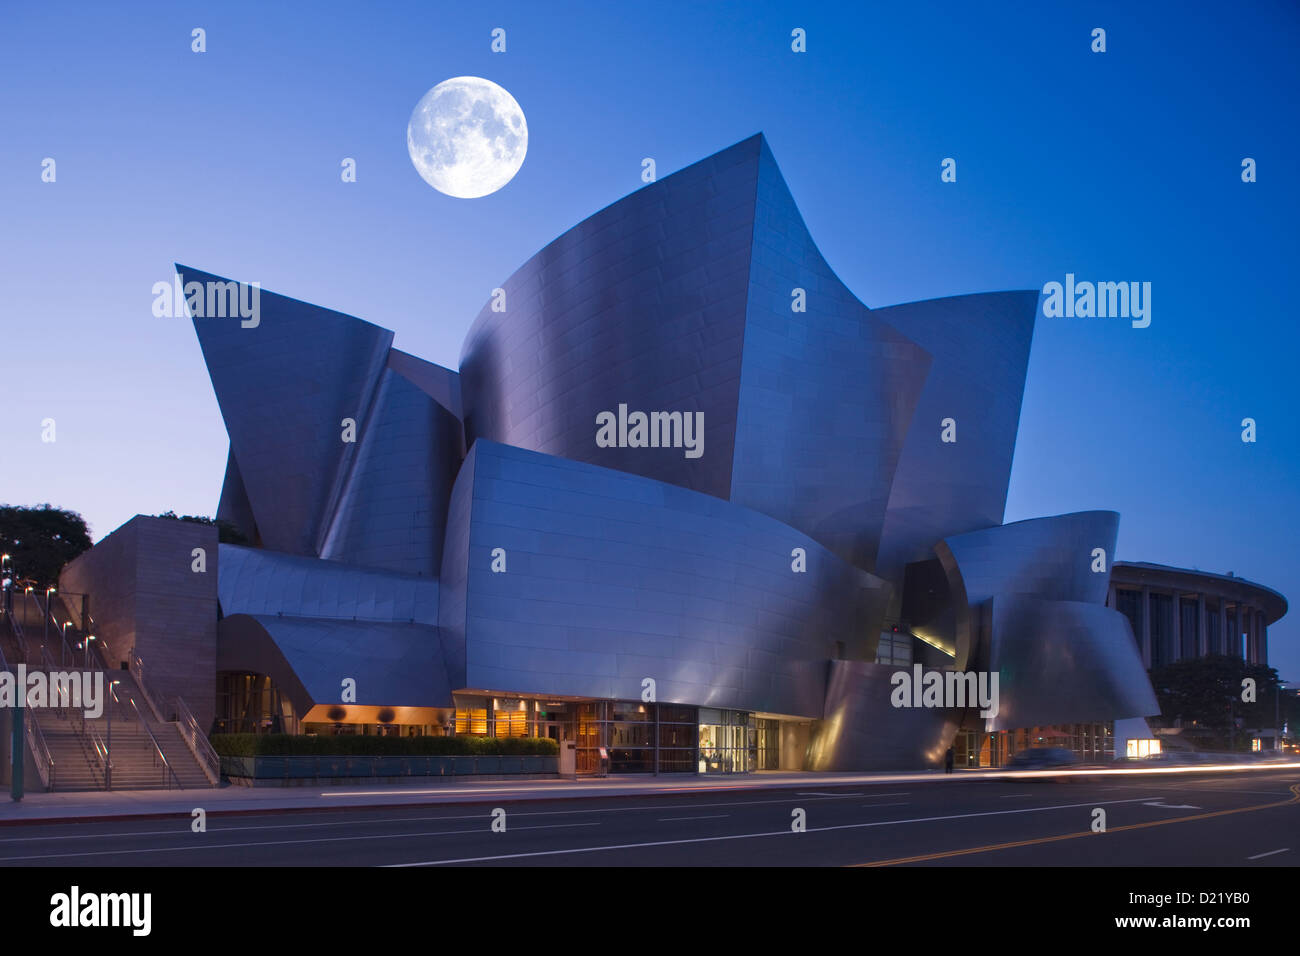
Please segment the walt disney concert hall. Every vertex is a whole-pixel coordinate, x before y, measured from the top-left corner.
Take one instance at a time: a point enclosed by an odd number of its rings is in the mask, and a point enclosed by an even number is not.
[[[263,291],[255,327],[234,318],[193,318],[231,444],[218,516],[239,528],[248,545],[219,545],[213,617],[212,694],[203,705],[218,729],[317,732],[539,736],[576,742],[578,771],[719,773],[772,769],[849,770],[929,766],[953,746],[960,765],[995,765],[1032,737],[1099,758],[1113,750],[1114,724],[1159,713],[1129,617],[1107,605],[1119,516],[1091,511],[1002,524],[1039,293],[991,292],[868,309],[840,282],[812,240],[765,139],[758,134],[623,198],[563,233],[508,278],[471,325],[456,371],[395,349],[393,333],[356,318]],[[975,705],[895,706],[892,675],[928,671],[998,674],[1001,700],[992,716]],[[178,265],[183,283],[229,281]],[[356,700],[340,704],[340,683],[355,680]]]

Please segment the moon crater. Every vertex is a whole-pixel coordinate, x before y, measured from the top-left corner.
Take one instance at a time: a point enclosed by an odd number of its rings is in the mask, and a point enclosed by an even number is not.
[[[408,123],[408,151],[413,165],[426,182],[444,194],[459,198],[478,198],[495,192],[508,183],[520,169],[526,155],[528,135],[526,119],[517,101],[501,86],[482,78],[465,76],[445,80],[428,91],[417,104]]]

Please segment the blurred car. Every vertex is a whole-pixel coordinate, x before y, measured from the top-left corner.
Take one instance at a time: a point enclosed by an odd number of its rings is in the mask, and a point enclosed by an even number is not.
[[[1002,769],[1017,773],[1032,772],[1032,775],[1003,777],[1004,780],[1014,780],[1020,782],[1035,780],[1060,783],[1069,782],[1081,782],[1092,778],[1076,773],[1082,769],[1088,769],[1073,752],[1065,748],[1055,747],[1033,747],[1014,754]],[[1069,771],[1058,775],[1045,771]]]
[[[1079,761],[1075,754],[1066,748],[1052,747],[1033,747],[1014,754],[1007,765],[1007,769],[1026,770],[1059,769],[1078,765]]]

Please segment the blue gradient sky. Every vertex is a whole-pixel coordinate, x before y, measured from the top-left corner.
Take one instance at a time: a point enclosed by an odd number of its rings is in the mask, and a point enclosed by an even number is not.
[[[844,281],[871,307],[972,291],[1035,288],[1072,271],[1082,279],[1152,281],[1153,324],[1140,331],[1121,320],[1040,318],[1033,346],[1007,520],[1101,507],[1121,512],[1119,557],[1235,573],[1300,597],[1296,320],[1291,292],[1297,259],[1297,7],[1285,2],[1211,11],[1171,3],[964,11],[920,4],[852,5],[810,13],[800,3],[616,4],[351,4],[170,3],[7,5],[0,17],[0,297],[3,328],[0,502],[56,504],[83,512],[98,539],[138,512],[214,513],[228,442],[189,321],[153,318],[151,287],[178,261],[337,309],[396,330],[396,346],[455,368],[463,335],[493,287],[554,236],[640,185],[640,159],[652,155],[662,176],[758,131],[765,132],[816,241]],[[483,75],[509,89],[529,118],[529,154],[515,181],[493,196],[467,201],[442,196],[420,180],[405,152],[405,123],[421,95],[445,77]],[[1300,681],[1300,611],[1271,629],[1270,656],[1285,676]],[[1259,183],[1240,183],[1241,158],[1259,161]],[[940,184],[939,161],[957,158],[958,183]],[[340,183],[341,158],[357,159],[359,183]],[[790,53],[789,31],[807,29],[809,53]],[[1090,53],[1089,32],[1106,27],[1109,52]],[[1258,419],[1259,443],[1242,444],[1239,422]],[[491,54],[489,32],[507,28],[508,53]],[[190,29],[207,29],[208,53],[190,52]],[[58,183],[40,182],[41,159],[57,159]],[[41,444],[40,420],[56,418],[58,442]]]

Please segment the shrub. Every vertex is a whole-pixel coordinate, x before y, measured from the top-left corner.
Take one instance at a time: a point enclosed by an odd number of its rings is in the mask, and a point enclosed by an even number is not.
[[[279,734],[215,734],[210,738],[215,751],[222,756],[372,756],[533,755],[552,756],[558,753],[557,741],[544,738],[488,738],[463,736],[449,737],[387,737],[358,735],[318,736]]]

